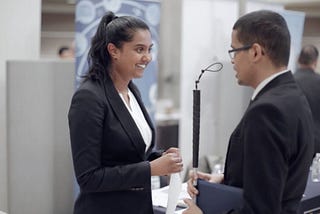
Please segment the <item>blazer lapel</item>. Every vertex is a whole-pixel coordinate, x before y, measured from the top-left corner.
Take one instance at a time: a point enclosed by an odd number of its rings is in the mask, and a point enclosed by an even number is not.
[[[105,83],[104,84],[104,88],[106,97],[112,108],[114,112],[118,118],[122,126],[129,137],[131,139],[132,143],[137,150],[142,159],[144,159],[145,155],[145,148],[146,146],[144,141],[136,124],[119,95],[113,84],[113,83],[109,76],[107,75],[104,79]]]
[[[136,99],[139,104],[140,107],[147,122],[151,130],[152,134],[152,139],[151,143],[150,148],[152,147],[154,143],[155,131],[152,120],[151,119],[148,112],[147,111],[145,107],[141,98],[141,96],[136,86],[131,82],[130,81],[129,87],[132,92],[134,95]]]

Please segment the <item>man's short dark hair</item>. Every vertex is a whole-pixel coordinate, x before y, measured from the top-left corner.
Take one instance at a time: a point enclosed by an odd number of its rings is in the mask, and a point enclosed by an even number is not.
[[[306,65],[310,65],[315,62],[318,58],[319,54],[318,49],[313,45],[307,45],[303,47],[300,53],[298,60],[299,64]]]
[[[263,47],[265,52],[270,58],[274,65],[279,66],[287,66],[289,61],[290,51],[290,34],[285,19],[279,14],[275,12],[266,10],[261,10],[246,14],[238,19],[234,25],[232,29],[237,31],[237,37],[239,41],[244,45],[251,45],[257,43]]]
[[[58,51],[59,56],[61,56],[63,53],[64,52],[69,50],[70,48],[67,46],[63,46],[59,48]]]

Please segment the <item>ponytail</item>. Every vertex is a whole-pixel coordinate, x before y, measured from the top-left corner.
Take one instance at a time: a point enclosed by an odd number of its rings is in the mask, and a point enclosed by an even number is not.
[[[110,22],[115,19],[118,18],[114,13],[110,11],[106,15],[102,17],[97,29],[96,33],[93,37],[91,41],[91,47],[89,51],[88,58],[89,69],[88,76],[86,77],[94,78],[103,77],[105,74],[110,62],[110,57],[108,52],[106,49],[108,43],[107,34],[107,27]]]

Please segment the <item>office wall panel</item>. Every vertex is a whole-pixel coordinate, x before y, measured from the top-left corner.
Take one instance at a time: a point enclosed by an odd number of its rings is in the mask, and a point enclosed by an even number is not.
[[[41,14],[41,0],[30,0],[26,1],[16,0],[0,0],[0,24],[1,28],[0,39],[0,111],[0,210],[7,212],[8,207],[7,192],[7,157],[6,150],[7,152],[6,125],[6,103],[5,99],[6,95],[6,75],[6,61],[9,59],[38,59],[40,52],[40,32],[41,24],[40,20]]]
[[[70,61],[9,61],[7,65],[7,102],[8,170],[8,191],[9,213],[14,214],[23,214],[27,213],[38,214],[68,214],[72,213],[73,198],[73,175],[67,118],[67,113],[72,95],[74,90],[74,63]]]

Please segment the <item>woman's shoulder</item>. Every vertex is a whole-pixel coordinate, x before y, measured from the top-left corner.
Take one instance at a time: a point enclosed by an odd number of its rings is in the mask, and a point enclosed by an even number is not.
[[[89,78],[83,81],[76,90],[73,97],[84,97],[87,99],[98,99],[104,96],[103,92],[104,94],[103,86],[99,80],[93,80]]]
[[[101,80],[98,79],[94,79],[88,78],[82,81],[80,85],[76,91],[88,91],[97,92],[101,91],[102,87],[103,89],[103,84],[102,86]]]

